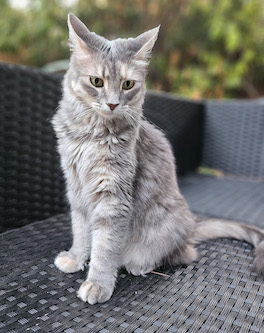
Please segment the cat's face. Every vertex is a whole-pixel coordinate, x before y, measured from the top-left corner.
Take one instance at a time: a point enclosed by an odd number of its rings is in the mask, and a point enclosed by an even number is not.
[[[139,112],[143,102],[145,93],[145,80],[148,62],[151,50],[157,38],[159,27],[151,30],[143,34],[136,38],[120,39],[109,41],[89,31],[81,21],[73,15],[69,14],[68,21],[70,36],[70,41],[73,51],[68,76],[68,84],[75,97],[85,105],[87,111],[96,112],[105,118],[112,118],[126,114],[133,114],[133,112]]]

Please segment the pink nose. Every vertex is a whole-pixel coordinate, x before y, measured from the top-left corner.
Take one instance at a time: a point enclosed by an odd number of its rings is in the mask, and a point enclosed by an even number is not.
[[[111,110],[112,111],[116,110],[114,109],[120,104],[113,104],[107,103],[107,104]]]

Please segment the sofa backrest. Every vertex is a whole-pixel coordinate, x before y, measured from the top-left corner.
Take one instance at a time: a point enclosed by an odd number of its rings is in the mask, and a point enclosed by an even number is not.
[[[0,215],[1,219],[0,232],[8,228],[18,227],[34,221],[42,219],[64,212],[67,208],[65,196],[65,187],[56,146],[56,139],[50,122],[61,96],[61,85],[62,75],[53,75],[44,73],[39,70],[24,67],[5,64],[0,64]],[[144,106],[145,116],[151,121],[164,130],[171,143],[176,157],[179,175],[196,169],[201,159],[201,150],[203,119],[203,104],[177,98],[169,94],[148,92]]]
[[[56,148],[56,140],[50,122],[61,96],[61,85],[62,75],[53,75],[44,73],[39,70],[4,64],[0,64],[0,215],[1,219],[0,232],[8,228],[16,227],[57,214],[65,212],[68,208],[65,197],[65,185],[60,166],[59,158]],[[195,171],[200,165],[221,170],[226,173],[264,178],[264,99],[249,101],[213,101],[197,102],[182,98],[171,94],[148,91],[146,97],[144,105],[144,116],[164,131],[172,146],[176,158],[177,170],[179,175]]]
[[[204,106],[202,102],[192,101],[172,94],[148,91],[144,105],[144,115],[152,122],[164,131],[172,146],[173,151],[176,158],[177,172],[179,176],[196,170],[200,164],[202,159],[202,148],[204,119]]]
[[[264,177],[264,98],[254,100],[242,100],[220,101],[205,101],[205,108],[206,110],[202,165],[208,167],[220,170],[227,174],[255,177]]]

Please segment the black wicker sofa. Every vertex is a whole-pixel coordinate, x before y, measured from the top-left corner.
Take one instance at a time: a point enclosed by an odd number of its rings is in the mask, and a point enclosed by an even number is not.
[[[218,332],[222,333],[239,332],[264,332],[264,278],[253,271],[252,264],[254,252],[252,246],[244,242],[226,239],[205,242],[198,246],[200,256],[198,261],[188,266],[162,267],[158,270],[159,274],[150,274],[146,277],[134,277],[121,270],[113,297],[108,302],[91,306],[78,299],[75,292],[87,273],[64,274],[58,271],[53,264],[54,257],[61,250],[71,246],[70,224],[63,180],[56,151],[56,143],[50,121],[61,95],[61,75],[49,74],[33,69],[0,63],[0,259],[1,264],[0,279],[0,332],[63,332],[67,333],[94,332],[106,333],[111,332]],[[206,101],[196,102],[161,93],[148,92],[144,106],[145,117],[164,130],[172,145],[177,161],[180,187],[192,210],[198,215],[211,216],[240,221],[264,227],[264,99],[249,101]],[[206,167],[207,175],[196,172],[200,166]]]

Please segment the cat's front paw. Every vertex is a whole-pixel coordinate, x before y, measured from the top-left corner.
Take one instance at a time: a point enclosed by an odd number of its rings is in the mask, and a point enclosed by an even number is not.
[[[89,281],[85,281],[81,286],[77,294],[79,298],[85,302],[87,302],[92,305],[96,304],[97,303],[102,303],[107,301],[111,298],[113,291],[113,289],[109,289],[101,286],[93,282]]]
[[[84,264],[81,264],[76,261],[67,251],[63,251],[56,257],[54,263],[56,267],[60,270],[65,273],[74,273],[80,270],[83,270],[84,268]]]

